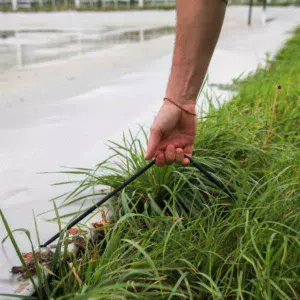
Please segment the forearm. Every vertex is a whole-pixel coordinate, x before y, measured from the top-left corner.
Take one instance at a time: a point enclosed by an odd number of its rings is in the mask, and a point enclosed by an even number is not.
[[[223,22],[226,6],[224,0],[177,0],[177,17],[176,38],[172,66],[166,93],[166,97],[180,104],[186,104],[195,103],[200,89],[206,74],[209,63],[216,45]]]

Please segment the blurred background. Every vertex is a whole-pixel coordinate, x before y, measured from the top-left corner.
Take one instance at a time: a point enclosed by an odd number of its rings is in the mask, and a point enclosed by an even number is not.
[[[30,9],[41,10],[39,9],[48,10],[71,9],[103,9],[107,10],[112,9],[128,9],[137,8],[150,9],[157,8],[170,9],[174,8],[176,4],[176,0],[0,0],[1,10],[13,10]],[[300,2],[299,0],[267,0],[267,3],[271,5],[282,5],[299,4]],[[249,3],[249,0],[230,0],[229,3],[232,4],[240,4],[244,5]],[[261,5],[265,0],[253,0],[253,4],[257,5]]]
[[[70,187],[50,185],[57,182],[72,180],[72,176],[53,173],[41,176],[41,172],[60,171],[62,166],[91,168],[109,156],[108,140],[121,141],[123,132],[131,131],[136,135],[141,125],[148,129],[162,102],[171,64],[176,16],[175,1],[165,0],[131,1],[79,0],[0,0],[0,70],[0,206],[12,228],[24,227],[34,232],[32,213],[38,214],[54,208],[49,199],[68,191]],[[199,106],[203,105],[205,97],[210,97],[216,102],[229,101],[233,92],[229,87],[233,79],[244,76],[270,60],[300,22],[300,0],[244,1],[231,0],[227,10],[224,26],[208,72],[207,84],[198,102]],[[10,292],[9,267],[16,262],[10,244],[0,249],[0,268],[5,271],[0,273],[0,290]],[[57,232],[57,224],[44,222],[43,215],[37,218],[42,240]],[[21,247],[25,251],[29,246],[25,237],[16,235]],[[6,235],[4,227],[0,221],[0,240]]]

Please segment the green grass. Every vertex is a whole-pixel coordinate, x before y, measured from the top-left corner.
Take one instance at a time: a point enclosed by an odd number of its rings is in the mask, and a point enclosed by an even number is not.
[[[191,166],[185,167],[174,165],[164,168],[154,167],[128,187],[110,204],[115,222],[107,226],[101,239],[91,243],[75,257],[70,257],[74,270],[65,262],[59,261],[60,252],[56,254],[51,270],[54,274],[47,283],[42,277],[41,281],[47,288],[43,299],[147,299],[300,299],[300,216],[299,207],[300,185],[300,84],[300,28],[265,69],[259,69],[245,79],[234,84],[239,93],[230,102],[217,108],[210,104],[209,113],[198,121],[198,133],[193,157],[226,184],[235,190],[239,200],[233,201]],[[99,197],[98,185],[103,184],[115,187],[146,164],[143,158],[144,150],[140,140],[130,134],[124,137],[122,144],[111,143],[115,155],[92,170],[83,168],[70,171],[74,175],[85,175],[85,179],[77,182],[77,188],[67,195],[63,195],[60,207],[76,202],[93,201]],[[147,134],[142,130],[146,139]]]
[[[13,11],[11,4],[0,4],[0,11],[5,12],[39,12],[62,11],[74,10],[79,11],[118,11],[141,10],[172,10],[176,9],[176,5],[146,5],[142,8],[137,5],[129,5],[131,6],[124,5],[112,6],[114,5],[98,6],[83,6],[77,9],[74,3],[70,3],[66,5],[62,3],[57,3],[54,8],[51,4],[43,4],[41,7],[38,3],[34,3],[30,8],[20,8],[19,7],[17,11]]]
[[[141,8],[136,4],[132,4],[129,6],[125,4],[120,4],[116,6],[110,5],[103,6],[99,3],[98,5],[92,6],[83,6],[79,8],[76,8],[74,3],[68,3],[68,5],[61,3],[57,3],[54,8],[51,4],[43,4],[41,7],[37,2],[32,4],[30,8],[18,8],[17,12],[39,12],[62,11],[74,10],[79,11],[117,11],[140,10],[172,10],[176,9],[176,5],[146,5]],[[299,6],[300,2],[293,2],[286,0],[288,1],[282,2],[268,3],[268,7],[281,6],[288,6],[292,5],[295,6]],[[0,7],[0,11],[5,12],[13,12],[11,4],[2,4]],[[248,6],[248,3],[234,3],[228,5],[233,6],[237,5],[242,6]],[[262,6],[262,1],[254,1],[253,6]]]

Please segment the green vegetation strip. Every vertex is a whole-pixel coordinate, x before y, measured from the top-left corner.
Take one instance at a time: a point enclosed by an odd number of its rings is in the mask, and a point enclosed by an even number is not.
[[[103,6],[100,2],[97,4],[92,6],[83,4],[80,8],[76,8],[75,3],[70,3],[66,5],[62,3],[57,3],[53,6],[51,3],[47,3],[40,5],[36,2],[37,3],[32,3],[30,7],[20,7],[15,11],[12,9],[12,5],[10,3],[0,4],[0,11],[4,12],[37,12],[41,11],[45,12],[54,11],[67,11],[71,10],[82,11],[118,11],[141,10],[172,10],[176,9],[176,5],[145,5],[144,7],[140,7],[135,4],[129,6],[125,4],[115,5],[117,6],[111,5],[107,5]]]
[[[300,185],[299,163],[300,159],[300,28],[265,69],[259,69],[244,80],[234,83],[239,92],[230,102],[217,108],[210,104],[210,111],[198,123],[198,133],[193,157],[221,180],[236,191],[239,200],[233,201],[192,167],[185,167],[174,165],[164,168],[153,168],[124,190],[110,206],[115,221],[105,227],[102,240],[92,243],[66,264],[57,259],[50,282],[43,281],[47,294],[43,299],[148,299],[300,299],[300,216],[299,207]],[[103,184],[115,187],[146,164],[143,147],[139,139],[130,134],[125,137],[122,145],[113,143],[111,148],[115,153],[114,157],[98,165],[96,169],[75,169],[67,173],[85,175],[85,180],[77,182],[79,186],[64,198],[60,207],[76,202],[93,201],[100,193],[96,185]]]
[[[81,8],[76,8],[75,3],[71,3],[65,4],[59,1],[53,5],[49,2],[41,5],[37,2],[32,3],[29,7],[20,7],[15,11],[12,8],[11,3],[0,3],[0,11],[4,12],[37,12],[41,11],[45,12],[54,11],[66,11],[70,10],[83,11],[118,11],[141,10],[172,10],[176,9],[176,5],[172,4],[164,4],[156,5],[146,4],[142,7],[140,7],[136,4],[132,4],[128,5],[125,3],[121,3],[117,5],[102,5],[100,1],[94,5],[90,5],[82,4]],[[268,6],[280,6],[278,7],[287,6],[300,6],[300,0],[294,1],[288,1],[284,1],[274,2],[268,3]],[[247,2],[240,3],[229,3],[228,6],[247,6],[250,4]],[[262,1],[254,1],[253,6],[262,6]]]

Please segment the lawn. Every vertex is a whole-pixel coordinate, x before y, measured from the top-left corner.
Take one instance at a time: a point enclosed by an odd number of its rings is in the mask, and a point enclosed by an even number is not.
[[[174,165],[163,168],[154,167],[121,192],[110,204],[113,220],[101,228],[96,241],[91,241],[76,254],[69,255],[67,262],[60,260],[60,249],[56,250],[52,264],[46,268],[38,265],[40,281],[45,286],[36,293],[40,299],[259,299],[300,299],[300,214],[299,210],[300,178],[300,29],[296,29],[293,36],[279,52],[273,61],[269,61],[266,68],[258,70],[245,79],[234,82],[232,87],[238,92],[229,103],[216,107],[209,100],[210,110],[198,120],[198,131],[193,158],[236,193],[238,199],[234,201],[209,181],[192,166],[186,167]],[[95,170],[83,169],[73,169],[73,174],[85,175],[85,180],[78,182],[78,187],[64,198],[62,207],[74,202],[93,201],[98,194],[98,185],[103,184],[115,188],[147,163],[143,160],[144,150],[140,140],[129,134],[124,136],[123,145],[111,143],[115,156],[97,166]],[[52,274],[47,280],[43,273]]]

